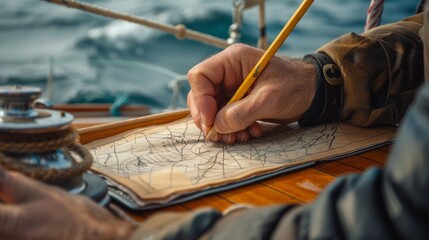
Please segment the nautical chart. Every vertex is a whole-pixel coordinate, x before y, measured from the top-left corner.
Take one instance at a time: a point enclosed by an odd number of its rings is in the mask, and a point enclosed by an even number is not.
[[[243,144],[227,145],[204,140],[204,136],[190,119],[160,126],[138,129],[127,132],[105,139],[95,141],[87,145],[94,157],[94,163],[92,169],[125,186],[143,200],[160,199],[175,195],[247,178],[253,176],[263,174],[277,169],[313,161],[326,159],[346,154],[391,140],[395,134],[395,130],[390,128],[364,129],[341,123],[329,124],[306,128],[299,128],[297,124],[279,127],[266,125],[263,137]]]

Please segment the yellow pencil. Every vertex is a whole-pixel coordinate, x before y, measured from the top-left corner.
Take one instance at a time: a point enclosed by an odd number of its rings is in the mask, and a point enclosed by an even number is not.
[[[268,64],[271,59],[297,24],[308,9],[310,7],[314,0],[304,0],[290,19],[261,58],[247,76],[236,92],[227,104],[230,104],[239,100],[242,98],[265,68]],[[212,127],[205,139],[212,139],[217,133],[214,127]]]

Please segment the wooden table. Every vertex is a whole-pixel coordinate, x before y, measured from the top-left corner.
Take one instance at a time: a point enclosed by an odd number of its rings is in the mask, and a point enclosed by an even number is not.
[[[207,196],[181,204],[154,210],[135,212],[131,212],[124,209],[131,216],[138,221],[143,221],[153,214],[164,211],[192,211],[201,207],[211,207],[222,211],[234,204],[249,204],[257,206],[263,206],[273,204],[304,204],[313,201],[317,196],[327,185],[340,176],[351,173],[360,173],[371,167],[383,167],[386,162],[390,147],[390,145],[356,155],[338,160],[320,163],[306,168],[287,173],[283,175],[279,176],[231,190]]]

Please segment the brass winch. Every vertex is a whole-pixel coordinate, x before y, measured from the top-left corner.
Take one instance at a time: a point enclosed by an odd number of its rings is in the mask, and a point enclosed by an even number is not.
[[[72,193],[84,195],[89,197],[102,205],[106,205],[109,200],[106,183],[98,176],[87,173],[92,163],[92,157],[86,148],[78,143],[78,134],[71,124],[74,118],[69,113],[46,109],[46,103],[43,109],[33,108],[34,101],[41,95],[41,88],[18,86],[0,86],[0,164],[3,168],[20,172],[28,176],[60,187]]]

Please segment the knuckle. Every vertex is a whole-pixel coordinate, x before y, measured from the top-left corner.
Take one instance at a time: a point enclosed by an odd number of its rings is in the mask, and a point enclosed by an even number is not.
[[[235,53],[239,53],[246,52],[249,47],[249,46],[246,45],[241,43],[236,43],[231,45],[227,48],[227,52],[228,51]]]
[[[195,80],[198,79],[201,74],[201,70],[199,68],[195,67],[189,70],[187,75],[188,79],[188,80],[192,87],[192,82],[193,84]]]

